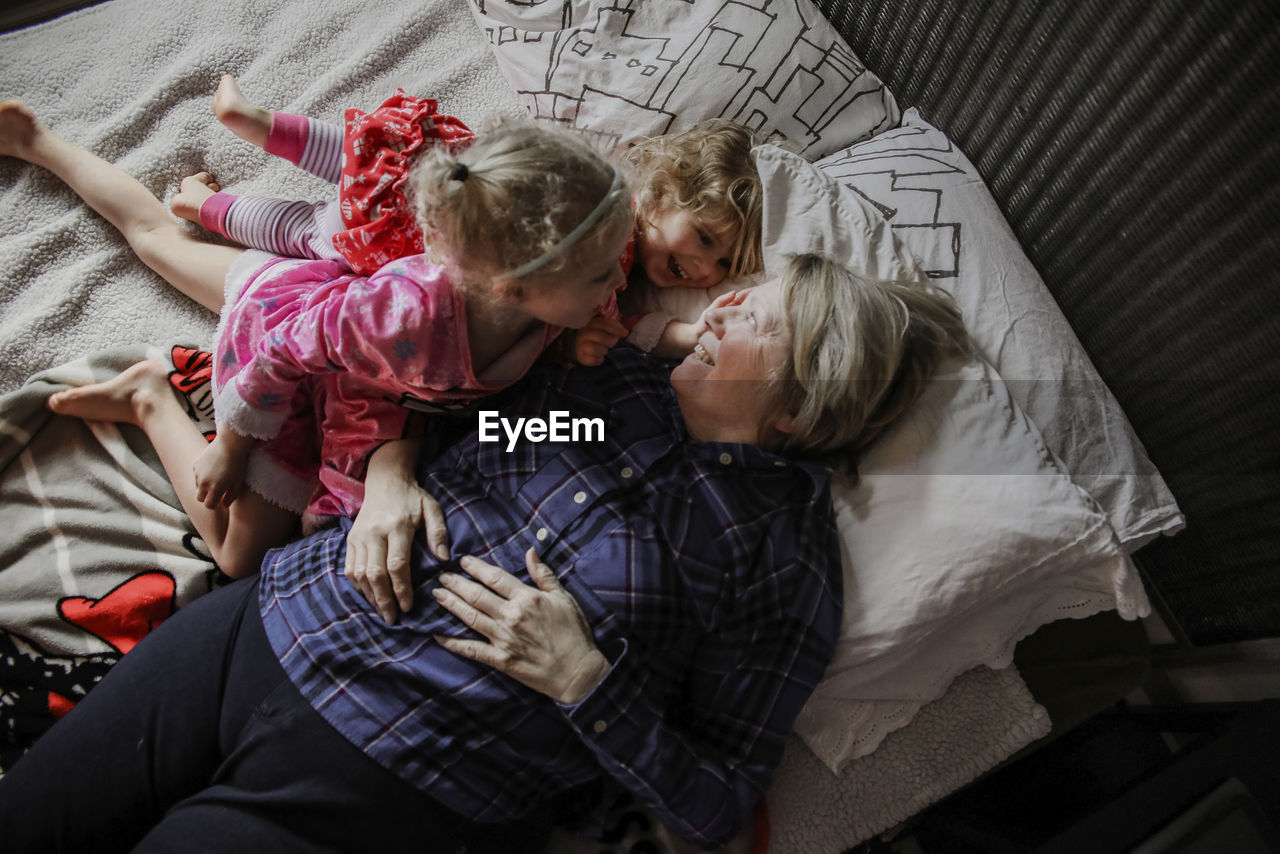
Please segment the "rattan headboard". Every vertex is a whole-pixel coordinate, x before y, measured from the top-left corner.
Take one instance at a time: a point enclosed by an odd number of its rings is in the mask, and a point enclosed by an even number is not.
[[[1188,528],[1140,551],[1137,560],[1166,619],[1196,645],[1280,636],[1280,238],[1280,3],[1261,0],[816,0],[862,59],[886,81],[903,107],[915,106],[953,138],[982,172],[1011,224],[1184,510]]]

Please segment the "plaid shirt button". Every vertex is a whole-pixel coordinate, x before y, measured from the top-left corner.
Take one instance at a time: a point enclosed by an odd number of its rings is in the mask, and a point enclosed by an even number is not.
[[[543,527],[539,528],[535,534],[536,539],[540,542],[545,541],[549,534],[547,528]]]
[[[584,503],[587,499],[587,494],[583,491],[578,491],[573,497],[574,502],[578,504]]]
[[[607,723],[603,720],[596,720],[593,725],[593,730],[598,734],[603,733],[607,728]]]
[[[621,477],[624,479],[630,479],[634,474],[634,470],[630,467],[623,467],[620,472]]]
[[[732,463],[733,459],[731,455],[727,452],[725,452],[720,454],[719,458],[719,462],[724,465],[728,465]]]

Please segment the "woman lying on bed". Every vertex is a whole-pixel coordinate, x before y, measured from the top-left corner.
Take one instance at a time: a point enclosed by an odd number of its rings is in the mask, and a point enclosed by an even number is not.
[[[0,837],[11,850],[189,850],[195,839],[223,850],[536,851],[549,822],[622,786],[651,806],[678,834],[701,846],[729,839],[764,792],[796,715],[820,678],[839,629],[840,569],[824,467],[802,459],[858,446],[913,399],[936,362],[964,340],[959,315],[948,300],[920,286],[872,282],[812,257],[795,260],[781,279],[720,301],[706,313],[697,351],[670,372],[631,347],[619,347],[600,368],[540,368],[505,402],[503,418],[601,418],[604,439],[590,442],[483,442],[478,431],[418,470],[417,484],[441,503],[457,560],[439,561],[417,539],[412,554],[413,608],[389,626],[343,574],[347,523],[269,553],[261,573],[195,601],[149,635],[0,781]]]

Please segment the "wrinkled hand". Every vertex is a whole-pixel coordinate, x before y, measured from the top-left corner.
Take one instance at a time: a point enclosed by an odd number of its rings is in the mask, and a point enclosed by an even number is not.
[[[403,470],[375,466],[371,463],[366,480],[365,500],[348,534],[344,574],[388,624],[395,624],[400,614],[409,610],[413,603],[410,556],[413,539],[419,527],[425,526],[428,546],[441,560],[448,557],[447,532],[443,513],[438,503]]]
[[[459,564],[472,578],[453,573],[442,573],[439,580],[443,586],[432,591],[440,604],[489,641],[439,636],[435,639],[448,651],[490,666],[560,703],[572,704],[584,699],[606,674],[610,664],[596,646],[585,619],[576,601],[560,584],[553,571],[540,561],[535,549],[526,552],[526,566],[536,586],[525,584],[503,569],[471,556],[464,557]]]
[[[606,354],[620,339],[629,335],[629,330],[616,318],[598,315],[577,332],[574,348],[575,360],[583,366],[592,366],[601,364]]]
[[[199,455],[193,463],[193,471],[196,489],[196,497],[206,508],[215,509],[229,505],[242,490],[248,459],[247,449],[236,448],[219,434]]]

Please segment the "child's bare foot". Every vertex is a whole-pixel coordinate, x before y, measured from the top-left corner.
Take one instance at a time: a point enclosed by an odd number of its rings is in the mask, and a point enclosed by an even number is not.
[[[272,125],[272,115],[270,111],[254,105],[247,100],[232,77],[223,74],[213,100],[213,111],[220,122],[238,136],[259,147],[265,147]]]
[[[0,155],[14,156],[29,161],[36,138],[44,129],[29,106],[18,99],[0,100]]]
[[[109,380],[55,393],[48,398],[47,406],[58,414],[86,419],[139,425],[160,405],[177,399],[168,382],[166,369],[159,361],[145,360],[136,364]]]
[[[200,222],[200,209],[203,202],[220,190],[220,186],[212,174],[207,172],[201,172],[181,180],[180,191],[171,198],[170,207],[173,213],[182,218],[196,223]]]

